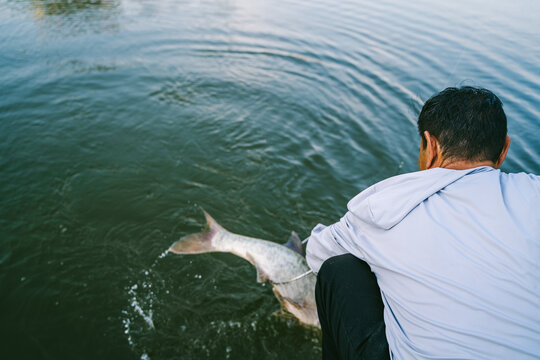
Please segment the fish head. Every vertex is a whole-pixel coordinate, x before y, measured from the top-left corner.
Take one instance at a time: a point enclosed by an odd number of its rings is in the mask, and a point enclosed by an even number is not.
[[[315,304],[309,303],[306,301],[301,304],[295,302],[288,299],[283,299],[280,303],[286,310],[298,319],[301,323],[312,326],[320,328],[319,318]]]
[[[289,283],[273,284],[273,292],[285,310],[297,318],[301,323],[319,328],[320,326],[314,294],[316,278],[314,274],[311,273],[306,276]]]

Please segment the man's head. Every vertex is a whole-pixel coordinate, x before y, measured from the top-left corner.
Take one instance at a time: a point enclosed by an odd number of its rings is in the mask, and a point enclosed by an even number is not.
[[[488,165],[499,167],[504,159],[511,140],[507,136],[507,121],[500,99],[489,90],[465,86],[460,88],[448,88],[430,98],[424,105],[418,118],[418,128],[421,138],[419,165],[421,170],[458,163],[463,165],[459,167]]]

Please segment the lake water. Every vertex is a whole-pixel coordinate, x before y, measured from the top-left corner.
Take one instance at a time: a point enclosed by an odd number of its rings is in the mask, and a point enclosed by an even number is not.
[[[502,170],[540,173],[540,22],[540,2],[532,0],[499,1],[481,0],[431,1],[225,0],[191,1],[107,0],[0,0],[0,264],[1,358],[16,359],[320,359],[320,335],[278,314],[280,308],[269,287],[257,283],[254,267],[230,254],[183,256],[162,253],[179,237],[202,229],[202,206],[230,231],[279,242],[285,241],[293,228],[304,238],[317,223],[333,223],[344,213],[348,199],[375,182],[396,174],[416,170],[418,145],[416,119],[423,100],[447,86],[473,85],[491,88],[504,102],[513,144]]]

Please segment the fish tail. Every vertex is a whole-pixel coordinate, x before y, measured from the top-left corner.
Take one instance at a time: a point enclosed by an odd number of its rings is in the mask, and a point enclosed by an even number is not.
[[[199,233],[193,234],[183,237],[172,245],[168,251],[178,254],[193,254],[217,251],[212,242],[217,233],[221,231],[225,231],[225,229],[218,224],[207,212],[203,210],[207,222],[204,231]]]

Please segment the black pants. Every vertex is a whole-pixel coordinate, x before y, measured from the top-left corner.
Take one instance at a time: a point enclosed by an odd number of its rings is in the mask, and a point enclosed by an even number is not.
[[[367,264],[350,254],[346,254],[328,259],[323,264],[318,274],[315,297],[322,331],[322,341],[323,359],[367,359],[372,360],[389,359],[389,352],[388,345],[385,335],[385,328],[383,316],[383,304],[375,276]]]

